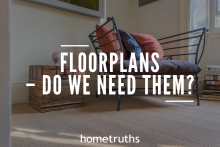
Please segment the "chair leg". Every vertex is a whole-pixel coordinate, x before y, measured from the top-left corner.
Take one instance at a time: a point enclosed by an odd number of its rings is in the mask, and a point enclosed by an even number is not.
[[[198,82],[198,75],[196,75],[196,86],[197,100],[197,106],[200,106],[199,91]]]
[[[115,111],[120,111],[120,105],[121,99],[121,95],[119,95],[118,102],[117,110]]]
[[[96,98],[98,98],[98,95],[96,90]]]

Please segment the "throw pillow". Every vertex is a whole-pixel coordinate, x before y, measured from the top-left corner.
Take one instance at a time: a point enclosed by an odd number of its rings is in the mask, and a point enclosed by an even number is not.
[[[136,58],[138,61],[140,58],[140,54],[142,51],[140,47],[133,37],[131,35],[124,31],[120,29],[119,30],[119,34],[120,32],[121,39],[125,48],[129,53],[129,56],[131,52],[135,52]]]
[[[118,61],[120,60],[120,56],[117,50],[117,49],[114,39],[114,35],[113,31],[109,33],[99,39],[98,40],[99,46],[100,46],[108,42],[112,41],[114,42],[112,42],[101,47],[100,47],[102,52],[106,53],[109,52],[115,52],[118,56]],[[104,34],[108,32],[109,30],[110,32],[110,29],[104,26],[102,27],[98,30],[96,32],[97,37],[99,37]],[[119,50],[120,48],[120,44],[118,39],[116,42],[117,44]],[[126,53],[128,52],[124,52],[124,49],[122,45],[124,56],[125,57],[127,57]],[[96,27],[96,29],[100,27],[101,26],[97,24]],[[110,63],[110,59],[109,56],[107,62]],[[117,34],[116,33],[116,38],[118,38]],[[120,49],[119,51],[121,52]]]
[[[156,38],[155,39],[152,35],[145,33],[140,34],[132,33],[131,32],[131,37],[132,35],[137,42],[141,48],[143,53],[144,53],[144,56],[147,51],[149,54],[149,60],[152,61],[151,56],[154,52],[157,52],[159,54],[159,58],[155,59],[158,60],[162,60],[164,55],[164,52],[162,47],[159,42],[158,42]]]

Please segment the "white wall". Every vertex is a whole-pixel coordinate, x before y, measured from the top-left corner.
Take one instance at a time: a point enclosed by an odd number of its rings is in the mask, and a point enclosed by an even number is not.
[[[1,54],[0,52],[0,65],[1,69],[0,80],[0,95],[1,93],[0,100],[0,146],[4,147],[8,147],[11,146],[10,139],[10,135],[11,115],[11,111],[10,96],[11,98],[10,92],[11,88],[10,83],[10,18],[10,0],[2,0],[4,1],[0,1],[0,47]]]
[[[139,7],[139,0],[133,0],[135,1],[134,6],[134,32],[139,33],[148,33],[154,35],[157,39],[171,35],[175,35],[175,34],[179,33],[179,28],[180,4],[180,0],[161,0]]]
[[[133,11],[134,11],[133,6],[133,0],[106,0],[106,17],[110,17],[114,16],[115,20],[116,20],[117,26],[118,28],[128,32],[132,32],[133,30]],[[108,25],[109,27],[110,27],[110,25]],[[112,26],[111,24],[111,28]]]
[[[180,33],[180,25],[179,21],[180,15],[180,0],[161,0],[139,7],[139,0],[134,0],[134,33],[148,33],[152,35],[156,38],[158,39]],[[178,46],[177,42],[176,43],[163,46],[163,48]],[[175,53],[178,53],[178,51],[169,51],[171,52],[166,51],[165,54],[168,55]]]
[[[58,52],[64,51],[68,52],[72,51],[74,54],[74,65],[78,65],[78,56],[79,52],[84,52],[88,54],[94,50],[88,36],[95,28],[95,24],[99,24],[100,19],[93,17],[68,11],[39,4],[31,2],[18,0],[12,0],[12,56],[11,60],[12,64],[12,103],[16,103],[23,102],[27,101],[28,97],[28,88],[24,85],[28,80],[28,72],[29,65],[53,65],[53,62],[51,58],[52,53],[57,51]],[[88,48],[61,48],[60,45],[62,44],[88,44],[91,46]],[[96,78],[96,73],[91,73],[87,72],[86,74],[91,74],[91,81]]]

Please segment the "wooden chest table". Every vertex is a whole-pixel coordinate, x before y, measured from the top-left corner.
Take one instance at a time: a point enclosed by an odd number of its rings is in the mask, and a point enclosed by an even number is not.
[[[84,74],[84,73],[79,72],[77,67],[73,67],[78,71],[74,73],[71,73],[69,67],[65,66],[66,73],[65,75],[62,71],[62,74],[60,68],[62,67],[53,65],[52,66],[48,65],[31,65],[33,66],[29,66],[29,83],[35,83],[35,86],[31,87],[29,87],[29,100],[28,102],[29,106],[35,109],[40,112],[54,111],[59,110],[76,107],[85,105],[85,98],[83,94],[83,85],[82,78]],[[62,79],[61,84],[62,82],[61,90],[61,94],[59,95],[55,95],[53,91],[53,81],[51,84],[51,90],[50,94],[46,95],[43,95],[43,75],[49,75],[52,81],[54,76],[57,75],[61,75]],[[65,78],[67,77],[67,75],[77,75],[75,76],[81,75],[80,91],[78,96],[75,94],[71,95],[70,90],[69,84],[69,80]]]

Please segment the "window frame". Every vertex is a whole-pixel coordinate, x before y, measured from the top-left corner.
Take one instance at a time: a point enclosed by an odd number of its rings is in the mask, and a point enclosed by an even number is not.
[[[216,27],[216,19],[217,21],[216,17],[219,16],[220,18],[220,10],[218,13],[218,7],[217,3],[218,5],[218,0],[211,0],[210,3],[210,8],[211,18],[210,16],[211,21],[209,22],[211,22],[210,26],[211,26],[210,30],[211,34],[213,34],[220,33],[220,26],[218,27]],[[214,9],[211,9],[212,8]]]
[[[220,11],[218,11],[218,3],[220,0],[216,0],[216,9],[215,7],[216,10],[215,11],[217,16],[220,16]]]

